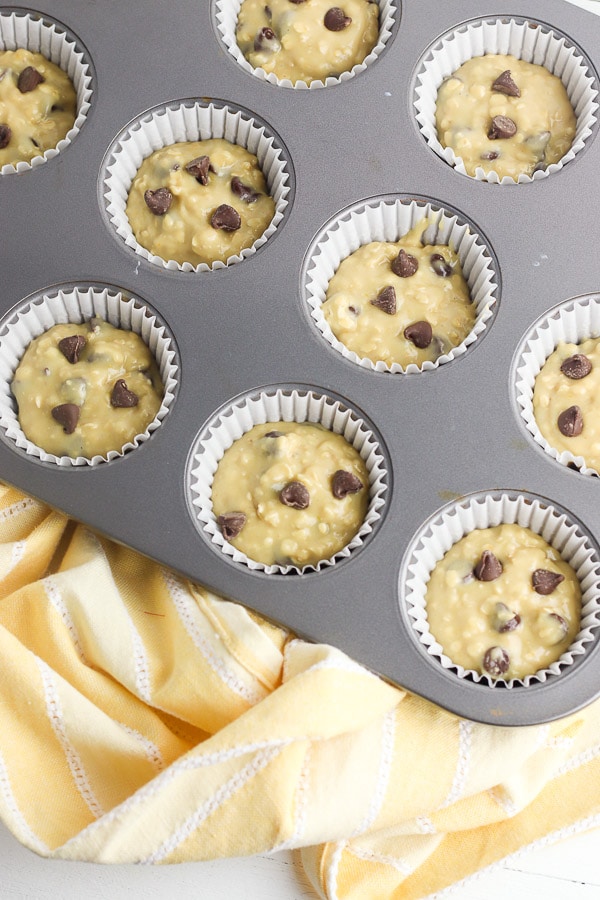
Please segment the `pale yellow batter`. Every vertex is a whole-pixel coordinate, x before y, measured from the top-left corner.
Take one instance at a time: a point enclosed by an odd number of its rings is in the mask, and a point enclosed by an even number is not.
[[[582,456],[588,466],[600,472],[600,339],[595,338],[584,341],[580,344],[559,343],[555,351],[549,356],[536,379],[533,394],[533,407],[535,419],[539,429],[550,445],[559,452],[568,451],[577,456]]]
[[[293,83],[303,81],[308,84],[316,80],[324,81],[328,76],[337,76],[363,62],[377,42],[379,30],[379,5],[369,0],[339,0],[341,6],[336,6],[329,0],[262,0],[244,0],[240,8],[236,33],[237,42],[243,54],[253,67],[259,67],[281,79],[288,79]]]
[[[19,422],[27,438],[39,447],[57,456],[85,457],[104,456],[110,451],[120,451],[125,444],[144,431],[159,410],[164,390],[153,355],[138,334],[116,328],[100,319],[95,318],[84,324],[61,324],[54,326],[31,342],[17,367],[11,387],[17,402]]]
[[[573,641],[579,629],[581,605],[581,589],[574,571],[543,538],[530,530],[514,524],[503,524],[495,527],[473,531],[453,545],[432,571],[426,594],[426,609],[431,632],[451,660],[465,668],[502,679],[523,678],[548,666],[559,658]]]
[[[388,365],[396,363],[405,367],[411,363],[421,366],[427,360],[432,361],[461,343],[473,328],[476,314],[457,254],[451,247],[444,245],[421,245],[421,236],[429,223],[425,221],[419,223],[396,243],[374,242],[364,245],[343,260],[329,283],[322,312],[333,333],[348,349],[373,362],[382,361]]]
[[[133,180],[125,210],[135,238],[146,249],[165,260],[209,265],[218,260],[223,261],[249,247],[263,234],[273,218],[275,207],[256,157],[240,146],[221,139],[210,139],[206,141],[177,143],[158,150],[145,159]]]
[[[14,165],[22,161],[28,162],[35,157],[56,146],[63,139],[74,124],[76,113],[76,95],[74,87],[66,72],[39,54],[23,49],[12,51],[0,51],[0,167],[9,164]]]
[[[520,173],[529,175],[559,161],[569,150],[576,132],[576,118],[565,88],[560,79],[542,66],[532,64],[508,55],[491,55],[471,58],[443,82],[438,91],[436,117],[438,137],[443,147],[449,147],[462,159],[468,174],[475,175],[476,168],[481,167],[486,174],[493,170],[501,177],[508,176],[516,180]]]
[[[212,487],[213,510],[224,536],[250,559],[267,564],[306,566],[328,559],[348,544],[362,524],[368,507],[369,479],[365,464],[359,454],[342,436],[310,423],[273,422],[255,426],[232,445],[225,453],[217,468]]]

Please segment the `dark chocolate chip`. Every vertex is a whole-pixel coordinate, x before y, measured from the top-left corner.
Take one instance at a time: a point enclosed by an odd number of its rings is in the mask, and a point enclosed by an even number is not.
[[[284,434],[283,432],[275,430],[273,430],[266,433],[265,433],[264,437],[266,438],[275,439],[283,436]]]
[[[214,171],[211,165],[209,156],[204,155],[194,159],[185,165],[186,171],[194,177],[200,184],[205,185],[208,183],[208,179],[209,171]]]
[[[300,482],[293,481],[286,484],[279,494],[280,501],[283,505],[300,510],[306,509],[310,503],[310,497],[308,489]]]
[[[577,405],[573,405],[560,413],[557,419],[558,430],[566,437],[578,436],[582,433],[583,427],[583,418],[581,410]]]
[[[532,575],[532,585],[534,590],[541,595],[548,595],[552,593],[560,583],[564,582],[564,577],[562,574],[542,569],[536,569]]]
[[[39,149],[40,145],[37,140],[32,137],[29,138],[36,149]]]
[[[357,493],[362,490],[364,486],[362,482],[354,473],[343,470],[337,470],[334,474],[332,480],[332,490],[333,496],[337,499],[343,499],[349,494]]]
[[[387,286],[380,291],[377,296],[370,301],[370,304],[389,315],[394,315],[396,312],[396,293],[393,286]]]
[[[326,13],[324,17],[324,24],[327,29],[333,32],[338,32],[343,30],[350,25],[352,21],[351,17],[347,16],[340,7],[331,7]]]
[[[502,574],[503,568],[501,563],[492,551],[484,550],[480,560],[475,566],[473,570],[475,576],[478,580],[486,582],[492,581],[498,578]]]
[[[348,306],[348,311],[354,315],[357,316],[361,315],[360,314],[360,309],[353,305]]]
[[[139,400],[138,396],[132,391],[128,390],[126,383],[123,379],[119,379],[115,383],[112,390],[110,400],[111,405],[116,408],[130,408],[135,406],[138,404]]]
[[[398,276],[404,278],[413,276],[418,269],[419,265],[417,258],[409,254],[403,249],[401,249],[396,257],[391,261],[391,270]]]
[[[492,90],[509,96],[520,97],[521,93],[519,88],[512,78],[510,70],[504,70],[492,84]]]
[[[488,673],[494,677],[499,677],[507,672],[510,664],[510,660],[506,651],[502,647],[494,646],[487,650],[483,658],[483,667]]]
[[[247,519],[246,515],[241,512],[232,512],[217,516],[217,522],[225,539],[229,541],[236,537],[241,531],[246,523]]]
[[[25,93],[33,91],[39,84],[45,81],[44,77],[42,75],[38,70],[31,66],[24,68],[18,77],[17,86],[21,93]]]
[[[436,253],[431,255],[430,262],[432,268],[436,275],[443,277],[448,277],[452,275],[452,267],[442,254]]]
[[[72,403],[65,403],[55,407],[50,411],[53,417],[63,428],[64,433],[69,434],[73,433],[77,425],[80,414],[80,408],[76,405]]]
[[[271,6],[265,5],[264,10],[265,15],[270,22],[272,19],[272,11],[270,7]]]
[[[10,141],[12,136],[12,132],[10,128],[7,124],[0,124],[0,149],[4,149],[8,145]]]
[[[576,354],[564,360],[560,368],[562,373],[567,377],[574,380],[578,380],[587,376],[592,371],[592,364],[588,357],[583,354]]]
[[[493,117],[487,137],[492,140],[499,139],[505,139],[513,137],[517,131],[517,127],[515,122],[507,116],[498,115],[498,116]]]
[[[231,180],[231,191],[246,203],[251,203],[257,200],[260,194],[248,185],[244,184],[236,175]]]
[[[292,4],[298,5],[304,2],[306,2],[306,0],[289,0],[289,2],[294,3]]]
[[[172,203],[173,196],[167,187],[162,187],[155,190],[146,190],[144,194],[144,199],[147,206],[154,215],[161,216],[167,213]]]
[[[256,52],[262,52],[277,53],[281,48],[281,44],[275,33],[271,27],[265,26],[259,30],[255,36],[253,45]]]
[[[429,322],[423,320],[409,324],[404,330],[404,337],[415,345],[418,349],[425,349],[430,345],[433,336],[432,332],[432,328]]]
[[[241,218],[237,210],[227,204],[221,204],[213,213],[210,220],[213,228],[229,232],[233,232],[239,229],[241,225]]]
[[[551,621],[556,633],[556,638],[553,643],[559,643],[565,638],[568,633],[568,622],[561,616],[557,613],[551,612],[548,613],[548,617]]]
[[[480,154],[480,159],[485,160],[494,160],[500,157],[500,153],[497,151],[487,151]]]
[[[494,629],[500,633],[512,632],[521,624],[521,617],[510,609],[507,605],[501,602],[496,603],[495,611],[492,622]]]
[[[79,361],[80,354],[86,343],[86,338],[82,335],[75,334],[61,339],[58,343],[58,348],[68,361],[69,363],[74,364]]]

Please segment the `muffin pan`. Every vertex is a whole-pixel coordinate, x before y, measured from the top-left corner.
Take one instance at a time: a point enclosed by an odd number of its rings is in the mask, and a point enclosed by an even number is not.
[[[559,0],[523,0],[517,7],[466,0],[457,8],[430,0],[383,1],[387,31],[375,57],[349,77],[310,91],[276,84],[247,71],[225,44],[216,11],[225,4],[132,0],[110,15],[102,5],[42,0],[33,8],[0,7],[0,16],[41,18],[76,42],[87,62],[85,108],[77,133],[47,163],[0,175],[3,208],[11,223],[3,229],[0,257],[3,275],[0,308],[0,477],[110,536],[312,640],[333,643],[380,675],[463,716],[487,723],[523,725],[552,720],[583,707],[600,693],[600,479],[553,456],[536,440],[527,409],[529,369],[539,361],[543,317],[577,297],[600,302],[600,278],[593,251],[600,239],[596,175],[600,161],[597,116],[600,19]],[[418,594],[432,558],[431,535],[477,526],[481,507],[486,521],[505,516],[524,519],[577,563],[585,598],[584,621],[576,643],[554,668],[523,683],[490,683],[448,665],[428,637]],[[467,26],[481,34],[512,20],[536,34],[552,33],[577,65],[581,128],[576,153],[549,174],[518,184],[495,184],[465,176],[431,147],[418,119],[423,67],[443,36]],[[259,417],[274,404],[283,418],[325,418],[372,460],[368,526],[342,554],[312,569],[252,567],[217,540],[207,484],[224,439],[251,408]],[[153,428],[114,458],[70,463],[36,451],[20,438],[8,386],[18,353],[11,337],[27,309],[49,328],[57,316],[57,297],[110,298],[114,309],[146,310],[130,316],[155,344],[169,381],[169,395]],[[454,355],[420,371],[393,371],[366,365],[334,346],[319,324],[319,293],[341,243],[370,240],[376,210],[392,241],[407,218],[427,220],[463,247],[479,302],[476,329]],[[259,143],[277,199],[277,219],[265,239],[227,264],[196,271],[139,252],[119,208],[135,168],[122,149],[150,123],[161,140],[159,123],[172,115],[186,127],[218,129]]]

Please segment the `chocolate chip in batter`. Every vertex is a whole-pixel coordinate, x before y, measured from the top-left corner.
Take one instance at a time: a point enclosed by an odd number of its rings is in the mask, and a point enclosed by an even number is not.
[[[532,585],[534,590],[541,595],[548,595],[552,593],[560,583],[564,582],[564,577],[562,574],[542,569],[536,569],[532,575]]]
[[[559,430],[563,436],[569,437],[581,435],[583,428],[583,418],[581,410],[577,405],[573,405],[560,413],[557,419],[557,425]]]
[[[266,433],[265,433],[264,437],[266,438],[275,439],[283,436],[285,434],[282,432],[277,430],[273,430]]]
[[[422,320],[410,324],[405,328],[403,333],[405,338],[411,342],[419,349],[424,349],[428,347],[432,340],[432,328],[429,322]]]
[[[237,210],[227,204],[221,204],[213,213],[210,220],[212,228],[229,232],[233,232],[237,230],[241,227],[241,218]]]
[[[129,408],[134,407],[138,404],[139,400],[138,396],[132,391],[128,390],[126,382],[122,379],[118,379],[115,383],[112,390],[110,400],[111,405],[116,408]]]
[[[265,5],[264,8],[264,12],[266,17],[270,22],[272,19],[272,11],[270,7],[271,6]]]
[[[42,75],[38,70],[31,66],[28,66],[20,72],[17,82],[18,90],[22,93],[27,93],[32,91],[41,83],[45,81],[44,77]]]
[[[194,177],[201,185],[208,185],[209,171],[214,171],[211,165],[210,159],[208,155],[203,155],[194,159],[185,165],[186,171]]]
[[[519,88],[512,78],[510,70],[504,70],[492,84],[492,90],[509,96],[520,97],[521,93]]]
[[[417,258],[408,253],[403,249],[401,249],[396,257],[391,261],[391,270],[398,276],[404,278],[413,276],[417,272],[419,265]]]
[[[217,516],[217,522],[225,539],[229,541],[238,536],[248,520],[246,516],[243,512],[234,511]]]
[[[306,509],[310,503],[310,497],[308,489],[300,482],[293,481],[286,484],[279,494],[280,502],[285,506],[300,510]]]
[[[499,152],[494,150],[495,151],[487,151],[480,154],[480,159],[484,160],[488,160],[490,161],[499,158],[500,154]]]
[[[487,650],[483,658],[483,667],[488,673],[494,677],[499,677],[507,672],[510,664],[510,659],[508,654],[502,647],[494,646]]]
[[[568,624],[566,620],[557,613],[549,612],[547,615],[547,624],[550,626],[548,638],[555,644],[561,643],[568,634]]]
[[[393,286],[387,286],[381,290],[375,298],[370,301],[370,304],[389,315],[394,315],[396,312],[396,293]]]
[[[513,137],[517,131],[517,127],[515,122],[507,116],[498,115],[493,117],[487,137],[492,140],[499,139],[507,139]]]
[[[349,494],[357,493],[362,490],[364,486],[362,482],[354,473],[343,470],[337,470],[334,474],[332,480],[332,490],[333,496],[337,499],[343,499]]]
[[[448,277],[452,275],[453,268],[441,253],[433,253],[430,258],[430,263],[435,274],[441,277]]]
[[[54,407],[51,411],[52,416],[59,424],[63,426],[63,430],[65,434],[73,434],[79,420],[80,412],[80,408],[76,405],[72,403],[66,403]]]
[[[502,574],[503,568],[501,563],[492,551],[488,550],[484,550],[479,561],[475,566],[473,570],[475,577],[480,581],[489,582],[497,579]]]
[[[239,177],[235,176],[231,179],[231,191],[246,203],[251,203],[257,200],[260,195],[260,193],[256,191],[251,187],[242,182]]]
[[[560,369],[563,374],[570,379],[577,380],[584,378],[592,371],[592,364],[588,357],[583,354],[574,354],[563,361]]]
[[[0,149],[4,149],[8,145],[10,141],[12,136],[12,132],[10,128],[7,124],[0,124]]]
[[[58,348],[63,355],[67,359],[69,363],[74,364],[79,361],[80,354],[86,344],[86,338],[82,335],[75,334],[61,339],[58,343]]]
[[[494,629],[500,633],[512,632],[521,624],[521,616],[513,612],[506,604],[499,602],[495,605],[495,610],[492,622]]]
[[[164,186],[153,191],[149,189],[145,191],[144,196],[145,203],[154,215],[159,216],[166,214],[170,207],[173,199],[173,196],[169,189]]]
[[[331,7],[326,13],[324,17],[324,24],[327,29],[333,32],[338,32],[343,30],[350,25],[352,21],[351,17],[347,16],[340,7]]]
[[[281,44],[275,33],[271,27],[265,26],[259,30],[255,36],[253,45],[256,52],[260,52],[277,53],[281,48]]]

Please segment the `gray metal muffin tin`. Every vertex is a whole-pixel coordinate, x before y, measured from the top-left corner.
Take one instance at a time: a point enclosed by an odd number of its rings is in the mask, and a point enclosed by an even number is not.
[[[205,0],[131,0],[123,5],[41,0],[34,9],[63,23],[86,47],[95,71],[91,112],[80,134],[61,155],[34,170],[0,178],[2,211],[0,314],[5,314],[23,298],[58,283],[99,283],[120,287],[152,305],[172,330],[180,357],[179,392],[166,419],[146,443],[119,459],[93,467],[58,467],[27,456],[3,436],[0,442],[0,476],[79,520],[313,640],[332,643],[382,676],[459,714],[483,722],[518,725],[551,720],[581,708],[600,693],[600,640],[560,675],[542,683],[510,690],[473,683],[444,670],[419,644],[399,601],[399,580],[405,547],[422,524],[451,497],[500,488],[531,492],[568,511],[594,539],[600,538],[600,480],[580,475],[551,460],[527,435],[512,398],[511,362],[524,333],[543,312],[569,297],[600,290],[598,191],[600,142],[594,133],[577,157],[552,177],[526,185],[496,186],[459,175],[427,147],[415,121],[412,103],[416,65],[427,46],[449,28],[479,16],[517,16],[544,22],[566,34],[600,68],[600,19],[559,0],[441,3],[436,0],[403,0],[393,34],[380,58],[355,78],[326,89],[307,91],[279,88],[244,72],[227,52],[216,30],[213,6]],[[283,385],[311,387],[340,398],[376,426],[389,464],[387,497],[381,522],[361,549],[333,567],[301,575],[265,575],[233,562],[200,535],[190,513],[186,484],[187,455],[204,423],[233,398],[261,387]],[[316,232],[338,211],[362,199],[392,193],[431,199],[439,206],[457,210],[489,242],[499,266],[498,310],[493,322],[465,355],[429,373],[402,376],[368,372],[342,358],[319,334],[304,302],[301,275],[307,249]],[[131,252],[111,230],[101,210],[99,180],[105,151],[125,124],[151,106],[189,97],[216,98],[245,108],[270,124],[283,141],[291,160],[292,205],[277,232],[255,255],[229,268],[205,273],[165,272]]]

